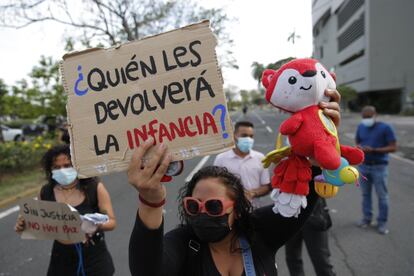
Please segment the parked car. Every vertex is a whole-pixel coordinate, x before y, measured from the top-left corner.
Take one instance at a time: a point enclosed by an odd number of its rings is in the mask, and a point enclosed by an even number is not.
[[[4,125],[0,125],[1,130],[4,141],[20,141],[24,140],[23,131],[20,129],[11,128]]]
[[[43,134],[47,133],[47,125],[42,123],[34,122],[35,123],[27,124],[23,125],[22,127],[24,136],[30,139],[30,137],[35,137],[39,135],[43,135]]]
[[[56,129],[57,128],[62,125],[65,120],[65,118],[61,116],[48,116],[42,115],[32,122],[33,123],[23,125],[22,127],[24,135],[24,136],[29,138],[30,136],[35,137],[33,136],[43,135],[47,133],[53,133]]]

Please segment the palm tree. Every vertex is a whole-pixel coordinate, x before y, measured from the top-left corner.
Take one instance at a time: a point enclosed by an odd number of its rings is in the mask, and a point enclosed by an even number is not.
[[[277,61],[277,62],[267,65],[266,69],[270,69],[277,70],[286,63],[290,62],[292,60],[296,58],[292,57],[287,57],[289,58],[282,59]]]
[[[264,65],[256,61],[252,63],[251,67],[253,68],[252,73],[253,78],[258,81],[258,90],[260,90],[261,84],[261,80],[263,72],[265,69]]]

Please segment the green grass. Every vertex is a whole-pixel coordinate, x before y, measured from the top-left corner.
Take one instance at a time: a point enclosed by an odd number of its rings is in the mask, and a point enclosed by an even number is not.
[[[0,202],[4,200],[9,198],[14,197],[23,192],[36,187],[40,188],[45,182],[43,173],[39,168],[34,168],[34,169],[26,171],[19,173],[10,174],[2,176],[0,180]]]

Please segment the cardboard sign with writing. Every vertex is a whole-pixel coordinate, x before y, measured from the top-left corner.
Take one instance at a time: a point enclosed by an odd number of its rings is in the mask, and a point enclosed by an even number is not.
[[[21,239],[28,239],[53,240],[59,240],[70,241],[75,243],[85,240],[85,234],[81,230],[81,220],[78,212],[73,208],[66,204],[62,203],[48,201],[36,200],[28,198],[30,199],[23,199],[20,203],[20,215],[22,215],[25,220],[26,229],[22,232]]]
[[[70,129],[72,161],[81,178],[106,174],[127,169],[133,150],[152,136],[156,144],[163,143],[167,144],[174,160],[182,160],[223,151],[234,146],[232,128],[226,104],[221,73],[217,63],[215,48],[217,41],[209,26],[208,20],[203,22],[108,49],[93,49],[64,55],[61,65],[64,86],[68,96],[68,103],[67,107]]]

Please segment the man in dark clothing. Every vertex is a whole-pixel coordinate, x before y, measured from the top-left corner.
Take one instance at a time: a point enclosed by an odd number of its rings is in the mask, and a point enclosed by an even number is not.
[[[373,186],[375,189],[378,197],[379,213],[377,220],[377,229],[380,234],[387,234],[389,231],[386,226],[388,218],[388,194],[387,187],[388,165],[388,153],[395,152],[397,147],[395,134],[391,126],[383,122],[376,121],[376,111],[374,106],[365,106],[362,110],[362,120],[358,127],[356,135],[356,143],[365,152],[365,159],[363,164],[359,166],[359,171],[362,176],[360,180],[363,199],[362,204],[363,217],[358,226],[364,229],[371,224],[372,216],[372,200],[371,195]]]
[[[291,276],[305,276],[303,265],[302,256],[302,245],[304,240],[308,253],[312,262],[316,275],[321,276],[332,276],[336,275],[333,269],[333,267],[330,261],[330,252],[328,242],[328,230],[332,225],[325,199],[321,198],[315,206],[314,210],[302,229],[291,239],[286,243],[285,248],[286,262]]]

